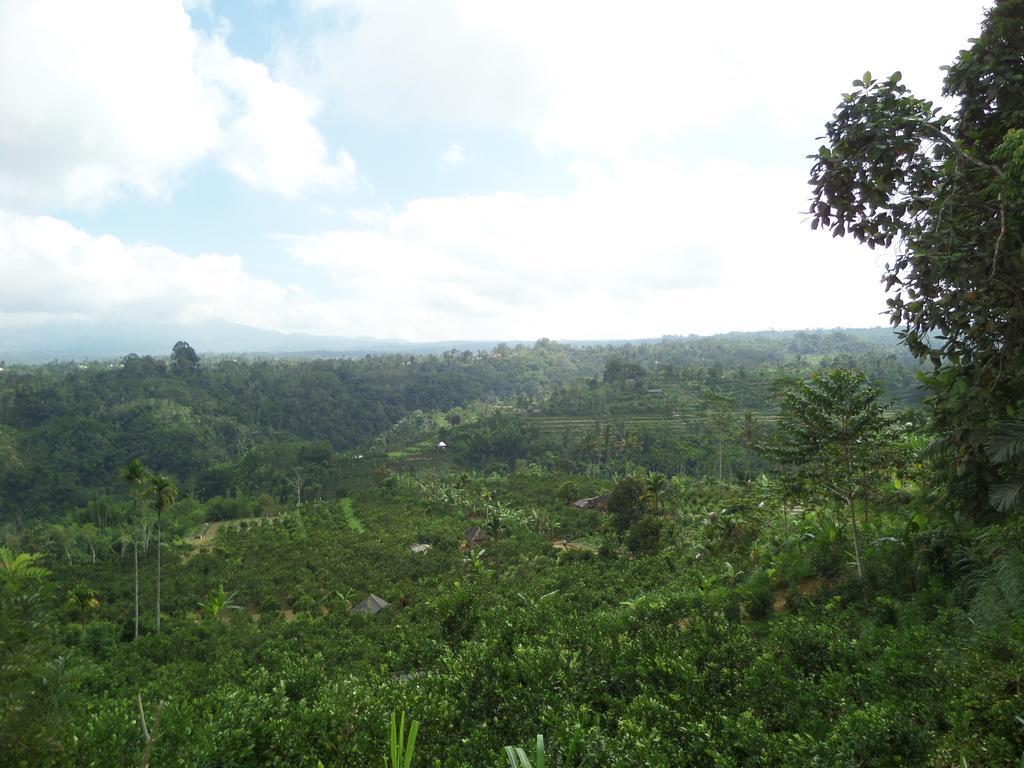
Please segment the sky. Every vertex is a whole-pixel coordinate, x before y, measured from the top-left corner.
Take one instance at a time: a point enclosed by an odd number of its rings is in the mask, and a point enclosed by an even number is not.
[[[855,4],[806,0],[729,2],[528,0],[0,0],[0,333],[46,324],[229,321],[277,331],[411,340],[648,338],[671,334],[885,325],[881,272],[889,256],[808,229],[808,159],[842,92],[865,71],[884,76],[898,69],[915,94],[940,99],[941,71],[977,33],[987,2],[971,0],[862,0]]]

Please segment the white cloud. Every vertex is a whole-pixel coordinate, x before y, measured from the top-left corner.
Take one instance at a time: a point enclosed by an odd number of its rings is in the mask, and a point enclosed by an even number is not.
[[[578,186],[568,195],[537,197],[509,193],[417,199],[402,208],[352,211],[353,227],[280,240],[288,256],[307,268],[322,269],[327,280],[284,285],[252,275],[239,255],[178,253],[159,246],[126,243],[110,235],[96,236],[55,218],[0,212],[0,327],[47,319],[99,320],[114,317],[185,322],[220,319],[276,330],[416,339],[499,338],[619,338],[753,329],[877,325],[882,304],[879,263],[853,245],[814,236],[795,212],[806,186],[801,174],[782,170],[752,170],[734,163],[709,161],[686,176],[657,164],[621,165],[614,176],[586,163],[576,167]]]
[[[42,318],[145,314],[177,320],[220,318],[282,330],[408,338],[604,338],[745,329],[877,324],[882,307],[881,256],[810,232],[799,213],[806,201],[806,163],[785,141],[811,141],[849,80],[867,67],[881,74],[900,67],[911,87],[934,96],[940,72],[978,25],[982,0],[865,0],[852,15],[846,6],[800,0],[790,3],[603,3],[465,0],[304,0],[306,34],[282,42],[273,68],[231,53],[224,30],[206,35],[193,28],[184,7],[205,7],[199,0],[105,0],[95,3],[0,0],[0,206],[96,207],[119,195],[168,196],[186,169],[205,160],[219,164],[246,184],[286,195],[356,183],[355,162],[317,129],[315,121],[325,104],[369,137],[378,123],[403,127],[380,136],[446,136],[473,136],[474,164],[512,131],[568,163],[571,192],[545,195],[508,192],[388,201],[389,187],[353,203],[348,228],[281,240],[286,255],[330,278],[318,283],[280,285],[254,276],[240,256],[181,253],[86,232],[58,219],[0,212],[0,324]],[[465,161],[454,141],[439,157],[450,166]],[[537,170],[563,185],[563,167]],[[333,217],[339,201],[313,209]],[[423,189],[428,180],[412,178],[404,189]],[[399,175],[382,160],[382,178]],[[270,221],[256,223],[279,232],[286,227]]]
[[[979,0],[864,0],[853,14],[845,4],[812,2],[678,3],[642,0],[627,5],[570,0],[556,3],[533,0],[512,3],[483,0],[442,0],[426,3],[409,0],[306,0],[305,7],[315,12],[309,38],[282,44],[279,67],[334,95],[343,113],[386,123],[428,121],[516,130],[541,145],[616,155],[649,141],[671,141],[693,126],[717,126],[742,117],[773,115],[786,126],[815,131],[842,90],[866,68],[885,73],[902,68],[910,83],[928,95],[937,95],[941,64],[948,63],[976,29],[987,1]]]
[[[329,156],[326,140],[310,122],[319,110],[319,104],[301,91],[272,79],[264,65],[231,54],[223,42],[216,39],[202,48],[199,61],[203,71],[229,94],[236,96],[242,106],[225,121],[220,161],[224,167],[247,183],[292,197],[313,186],[351,185],[355,178],[355,161],[341,148],[332,162]]]
[[[338,311],[345,325],[362,333],[420,339],[457,338],[613,338],[741,329],[878,324],[882,301],[879,265],[848,243],[832,243],[812,234],[796,213],[806,186],[801,175],[779,170],[754,171],[733,163],[714,161],[685,176],[655,165],[635,164],[613,179],[592,168],[580,169],[580,187],[568,196],[535,198],[505,193],[415,200],[399,211],[358,212],[359,227],[290,240],[289,251],[300,263],[324,268],[336,284]]]
[[[0,326],[68,319],[96,321],[114,317],[155,322],[195,322],[217,318],[264,328],[316,327],[324,322],[325,309],[306,299],[297,292],[247,273],[240,256],[212,254],[184,255],[159,246],[125,243],[112,235],[94,236],[59,219],[0,212],[0,314]]]
[[[463,164],[465,159],[462,147],[453,141],[441,155],[441,160],[443,164],[450,167],[454,167]]]
[[[96,208],[124,193],[156,198],[171,194],[183,170],[211,155],[246,183],[292,195],[314,186],[350,183],[354,175],[353,161],[342,149],[331,159],[323,138],[311,122],[320,105],[288,84],[273,79],[264,66],[231,54],[223,40],[197,32],[180,0],[108,0],[96,3],[0,0],[0,197],[0,203],[47,207]]]

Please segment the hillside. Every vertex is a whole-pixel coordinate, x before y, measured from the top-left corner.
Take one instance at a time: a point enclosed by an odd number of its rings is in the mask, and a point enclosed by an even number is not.
[[[503,747],[543,740],[549,765],[999,765],[1014,762],[1024,746],[1012,719],[1024,666],[1024,640],[1008,621],[1017,607],[999,589],[1008,566],[993,542],[1020,540],[1015,522],[974,534],[926,511],[930,469],[913,457],[924,441],[915,365],[884,335],[833,332],[722,337],[580,348],[549,342],[438,356],[292,361],[127,358],[110,366],[9,367],[0,379],[3,433],[4,648],[21,647],[2,693],[11,705],[0,723],[0,741],[38,765],[112,765],[136,762],[141,752],[138,699],[148,713],[154,765],[348,765],[373,763],[388,747],[389,716],[400,710],[419,722],[414,765],[495,766]],[[849,509],[833,489],[839,466],[822,482],[813,470],[782,461],[796,416],[794,394],[844,382],[871,397],[872,447],[854,476],[859,500]],[[388,605],[374,616],[352,610],[372,594]]]

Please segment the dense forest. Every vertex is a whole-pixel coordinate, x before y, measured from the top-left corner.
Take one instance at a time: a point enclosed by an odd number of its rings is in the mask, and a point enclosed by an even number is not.
[[[1003,0],[987,15],[982,32],[948,69],[944,88],[958,108],[948,117],[908,91],[898,73],[881,80],[866,73],[840,101],[812,167],[811,226],[874,247],[899,246],[885,272],[892,328],[671,337],[647,343],[571,346],[547,340],[479,352],[316,359],[200,356],[183,340],[164,357],[0,367],[0,763],[13,766],[363,766],[636,766],[1011,766],[1024,764],[1024,248],[1024,1]]]
[[[165,359],[7,368],[1,377],[6,635],[3,647],[14,663],[5,690],[4,746],[21,763],[108,765],[136,762],[147,748],[138,712],[148,712],[153,765],[364,765],[385,751],[390,713],[402,711],[422,724],[414,746],[419,763],[495,765],[502,748],[543,736],[549,764],[685,764],[677,755],[688,744],[690,764],[853,764],[877,752],[905,765],[925,754],[975,754],[964,751],[978,734],[972,731],[1016,695],[990,698],[991,686],[1016,675],[1016,644],[995,628],[1016,608],[1001,592],[986,599],[972,579],[1004,565],[988,536],[976,541],[961,520],[934,517],[930,469],[919,455],[932,433],[921,409],[921,367],[888,330],[767,333],[576,349],[546,340],[474,355],[371,357],[356,360],[201,360],[186,342]],[[1018,729],[984,730],[984,738],[970,749],[1015,755]],[[956,728],[946,723],[950,698],[974,697]],[[390,604],[374,616],[355,610],[369,594]],[[931,703],[909,722],[906,708]],[[850,425],[833,425],[846,404]]]

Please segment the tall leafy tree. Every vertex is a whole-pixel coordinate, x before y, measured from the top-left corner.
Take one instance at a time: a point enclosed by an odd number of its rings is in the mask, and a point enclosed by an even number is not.
[[[628,476],[618,482],[609,497],[607,508],[612,520],[613,525],[621,537],[628,529],[641,520],[647,511],[645,501],[647,487],[643,481],[636,477]]]
[[[868,483],[887,467],[886,456],[894,442],[892,426],[879,403],[879,391],[867,382],[862,373],[844,369],[835,369],[815,376],[809,381],[797,384],[786,391],[771,453],[795,487],[808,496],[830,500],[847,509],[852,531],[857,572],[863,576],[855,503]]]
[[[936,426],[953,451],[965,498],[985,501],[978,485],[990,479],[983,449],[992,425],[1021,408],[1024,384],[1024,136],[1024,0],[998,0],[984,18],[981,32],[947,69],[943,94],[959,102],[952,114],[944,114],[931,102],[914,96],[902,82],[900,73],[878,80],[866,72],[843,97],[826,129],[825,143],[812,158],[811,225],[840,237],[849,235],[872,248],[895,246],[884,274],[891,323],[899,329],[911,353],[935,366],[931,382]]]
[[[175,372],[181,374],[188,374],[198,370],[199,364],[199,357],[195,351],[188,342],[182,341],[178,341],[173,345],[171,356],[172,362],[172,366]]]
[[[159,635],[161,624],[161,559],[162,537],[162,520],[163,514],[169,507],[173,505],[177,497],[177,488],[169,478],[163,475],[156,475],[151,478],[147,493],[152,499],[157,518],[157,571],[156,594],[156,631]]]

